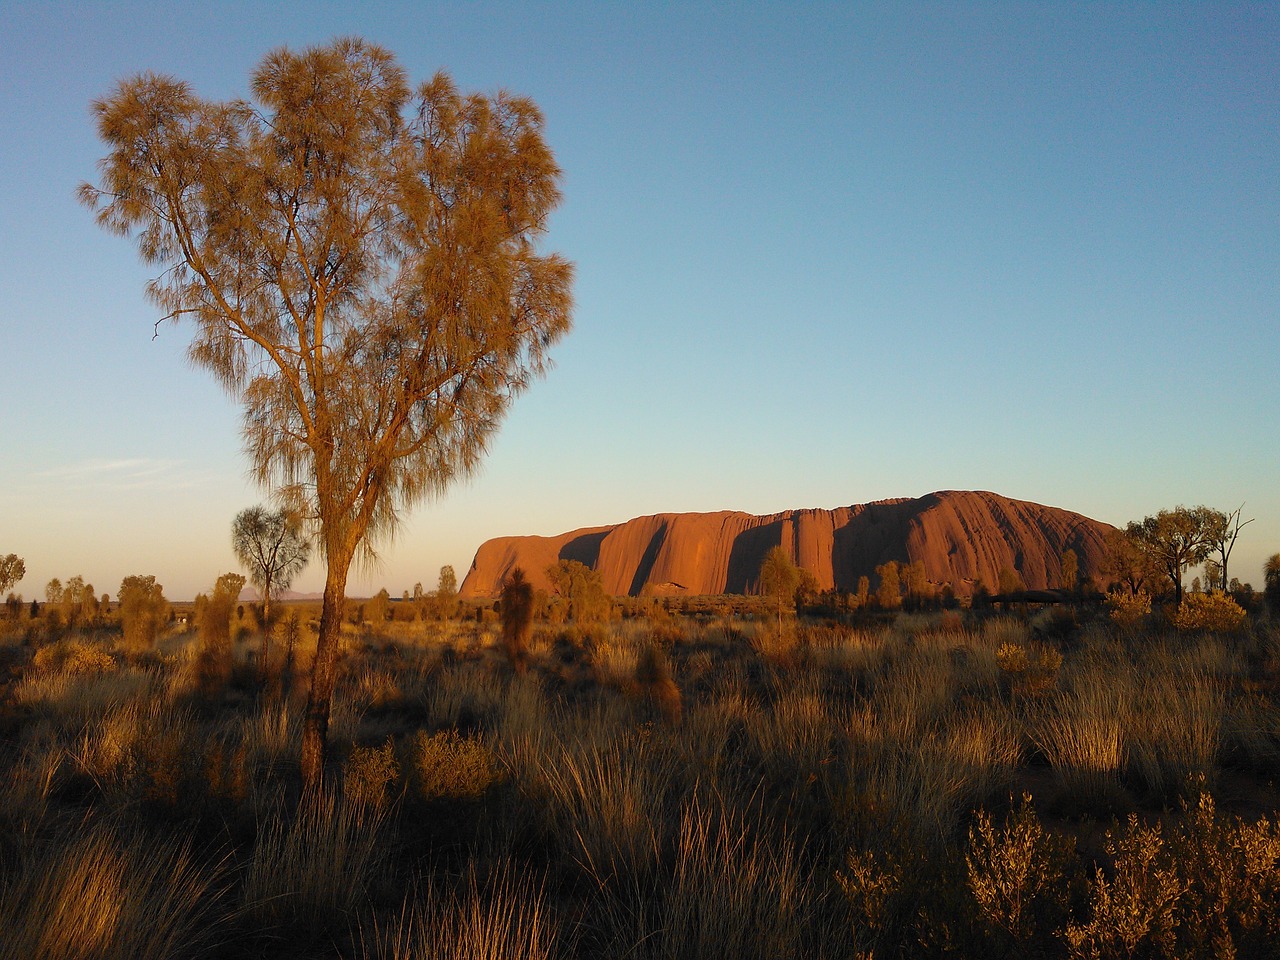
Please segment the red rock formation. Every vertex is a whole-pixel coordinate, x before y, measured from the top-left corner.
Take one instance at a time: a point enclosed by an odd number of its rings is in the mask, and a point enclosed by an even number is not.
[[[868,576],[875,587],[874,567],[890,560],[924,563],[927,578],[938,588],[948,583],[958,596],[969,595],[979,579],[994,591],[1002,567],[1019,572],[1028,589],[1057,588],[1061,554],[1069,548],[1076,552],[1082,577],[1099,569],[1103,556],[1103,539],[1110,526],[1072,512],[984,492],[942,491],[914,499],[887,500],[826,510],[807,509],[762,516],[730,511],[702,514],[664,514],[634,519],[622,524],[581,529],[553,537],[501,537],[481,544],[460,592],[465,597],[496,597],[502,581],[515,566],[523,567],[536,588],[548,588],[545,570],[559,559],[576,559],[599,571],[606,589],[616,595],[638,595],[647,588],[655,594],[747,593],[753,587],[762,560],[769,548],[782,543],[799,565],[813,573],[821,587],[856,590],[859,577]]]

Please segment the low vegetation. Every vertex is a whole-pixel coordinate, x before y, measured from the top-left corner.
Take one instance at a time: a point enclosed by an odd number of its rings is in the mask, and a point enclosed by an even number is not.
[[[455,619],[395,618],[345,628],[324,792],[304,796],[298,762],[308,662],[316,647],[315,609],[293,606],[274,617],[267,664],[255,610],[209,599],[200,616],[160,617],[154,584],[138,583],[141,632],[120,624],[118,610],[70,626],[26,611],[0,622],[0,930],[0,958],[183,957],[517,958],[674,957],[1280,957],[1280,630],[1259,603],[1250,613],[1209,598],[1178,619],[1109,604],[779,618],[777,601],[628,602],[621,618],[530,623],[527,591],[514,618],[464,604]]]

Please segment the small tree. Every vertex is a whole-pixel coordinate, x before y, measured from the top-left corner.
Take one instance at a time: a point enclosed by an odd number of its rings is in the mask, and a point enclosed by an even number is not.
[[[24,578],[26,572],[24,560],[15,554],[11,553],[0,558],[0,593],[8,591]]]
[[[766,554],[761,564],[758,579],[759,592],[774,601],[778,620],[779,632],[781,630],[783,607],[791,607],[795,602],[796,594],[801,582],[800,571],[785,548],[780,545],[774,545]]]
[[[875,572],[880,581],[877,591],[877,601],[880,607],[887,610],[899,607],[901,603],[901,589],[898,563],[891,560],[875,568]]]
[[[509,661],[516,672],[523,673],[526,666],[527,651],[531,630],[534,602],[534,591],[522,568],[516,567],[504,581],[500,593],[500,613],[503,631],[503,642]]]
[[[285,591],[310,560],[311,545],[298,515],[283,509],[271,511],[260,505],[243,510],[235,516],[232,528],[232,546],[237,557],[249,572],[249,580],[259,592],[262,601],[263,639],[262,658],[266,659],[272,600]]]
[[[1207,584],[1206,589],[1227,591],[1230,582],[1228,568],[1229,558],[1243,526],[1253,522],[1253,518],[1241,520],[1243,505],[1228,513],[1205,508],[1206,538],[1208,551],[1217,554],[1219,574],[1217,582]]]
[[[457,594],[457,581],[453,566],[445,565],[440,570],[435,598],[438,615],[445,620],[451,619],[456,614],[458,601]]]
[[[567,602],[568,617],[576,622],[591,622],[608,620],[611,610],[610,598],[604,589],[599,573],[581,562],[572,560],[560,560],[545,572],[556,592]]]
[[[245,577],[237,573],[225,573],[218,578],[211,594],[204,604],[196,603],[200,611],[198,628],[200,641],[200,651],[198,659],[198,673],[202,692],[207,696],[217,694],[230,678],[232,663],[231,616],[246,581]]]
[[[1280,552],[1270,556],[1264,564],[1264,596],[1273,617],[1280,616]]]
[[[168,614],[168,604],[163,595],[163,589],[154,576],[142,576],[136,575],[124,578],[117,596],[118,605],[123,629],[124,644],[130,651],[139,652],[151,648],[154,644],[162,625],[166,622]]]
[[[381,630],[385,624],[390,610],[390,593],[383,587],[368,603],[365,607],[365,615],[374,627],[375,630]]]
[[[1079,573],[1078,558],[1076,552],[1070,548],[1062,553],[1060,566],[1059,585],[1062,590],[1072,593],[1076,591],[1079,580]]]

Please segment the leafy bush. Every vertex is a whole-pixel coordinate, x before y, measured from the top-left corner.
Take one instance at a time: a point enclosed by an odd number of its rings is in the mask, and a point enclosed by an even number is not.
[[[354,747],[346,764],[343,795],[347,801],[374,807],[380,806],[386,801],[388,788],[399,776],[399,768],[395,758],[393,741],[389,738],[382,747]]]
[[[412,758],[416,789],[420,798],[426,800],[449,799],[476,799],[482,796],[500,780],[500,773],[491,751],[478,739],[460,736],[456,730],[444,730],[432,735],[419,730],[413,741]]]
[[[1151,597],[1143,592],[1134,594],[1123,591],[1111,591],[1106,594],[1106,605],[1110,618],[1116,625],[1126,629],[1134,628],[1144,620],[1151,612]]]
[[[1208,593],[1190,593],[1185,596],[1173,618],[1176,628],[1185,631],[1200,630],[1224,633],[1234,632],[1241,627],[1245,618],[1245,611],[1229,596],[1219,591]]]
[[[60,671],[73,674],[102,673],[115,670],[117,666],[115,659],[105,650],[96,645],[76,640],[65,640],[36,650],[33,660],[36,669],[51,671]]]

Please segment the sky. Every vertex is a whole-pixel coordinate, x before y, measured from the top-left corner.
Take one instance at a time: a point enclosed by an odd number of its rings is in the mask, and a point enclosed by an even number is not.
[[[410,512],[375,564],[352,571],[349,596],[433,586],[445,563],[463,577],[478,546],[491,536],[556,533],[660,512],[831,507],[951,489],[980,489],[1069,509],[1118,525],[1181,504],[1245,510],[1230,573],[1261,586],[1263,561],[1280,547],[1280,4],[862,3],[851,4],[311,3],[4,3],[0,13],[0,551],[25,557],[24,597],[42,597],[47,580],[78,575],[113,597],[125,575],[154,574],[171,599],[188,599],[237,566],[229,541],[234,514],[269,497],[249,479],[237,402],[185,358],[190,328],[165,324],[143,291],[153,273],[130,242],[100,230],[74,196],[106,151],[94,132],[89,104],[137,71],[174,74],[208,99],[247,96],[251,70],[268,51],[355,35],[390,48],[415,83],[445,69],[465,91],[511,90],[539,103],[565,194],[542,246],[576,263],[574,330],[553,349],[554,369],[515,402],[478,473]],[[324,570],[313,562],[294,588],[319,591]]]

